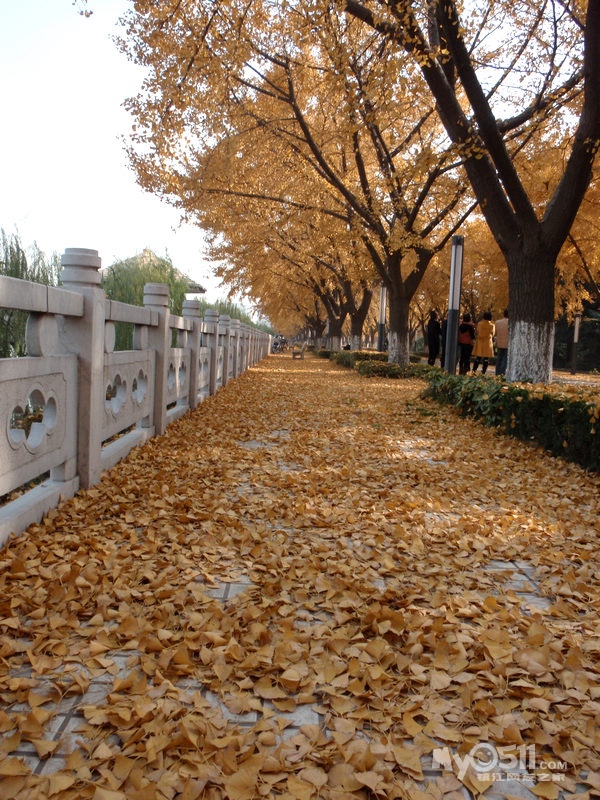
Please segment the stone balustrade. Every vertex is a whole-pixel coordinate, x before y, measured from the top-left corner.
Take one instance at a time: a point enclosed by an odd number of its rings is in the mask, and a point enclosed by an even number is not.
[[[0,507],[0,546],[4,546],[10,534],[20,533],[64,499],[99,482],[102,473],[151,436],[164,434],[167,426],[270,353],[270,335],[209,309],[202,319],[198,300],[185,300],[181,317],[169,313],[167,285],[147,284],[144,288],[144,307],[108,300],[100,284],[101,260],[96,250],[67,249],[62,257],[62,287],[50,287],[0,275],[0,308],[27,311],[27,358],[0,359],[0,412],[4,427],[0,437],[0,495],[6,500]],[[115,351],[115,323],[127,323],[133,326],[133,350]]]

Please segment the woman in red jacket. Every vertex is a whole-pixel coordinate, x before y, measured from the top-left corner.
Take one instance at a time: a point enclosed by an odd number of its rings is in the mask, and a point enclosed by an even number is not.
[[[468,373],[470,366],[470,360],[475,340],[475,336],[476,332],[474,323],[471,320],[471,314],[465,313],[459,326],[458,331],[459,361],[459,374],[464,375]]]

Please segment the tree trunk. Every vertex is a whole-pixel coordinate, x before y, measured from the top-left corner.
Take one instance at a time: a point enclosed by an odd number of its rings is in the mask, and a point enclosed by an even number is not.
[[[393,291],[389,293],[389,322],[388,345],[388,361],[391,363],[396,363],[402,366],[407,366],[409,362],[409,299],[403,295]]]
[[[350,279],[343,282],[343,287],[345,298],[345,306],[350,317],[350,326],[351,346],[353,350],[357,351],[361,349],[364,323],[368,314],[372,299],[373,291],[362,283],[362,294],[359,305],[357,306]]]
[[[510,331],[507,379],[513,381],[540,383],[549,383],[552,378],[552,364],[554,333],[554,259],[544,252],[543,245],[538,247],[507,253],[507,259],[509,270],[510,290],[509,309],[509,327]]]
[[[342,329],[344,320],[339,318],[330,316],[329,319],[328,344],[328,349],[334,352],[341,351]]]
[[[316,343],[322,341],[327,324],[327,320],[308,319],[308,326],[313,338]]]
[[[351,346],[353,351],[359,351],[362,346],[362,337],[365,315],[355,313],[351,315]]]
[[[510,322],[510,334],[507,379],[511,381],[528,382],[549,384],[552,379],[552,368],[548,361],[548,354],[553,352],[554,332],[554,323],[536,323],[521,321]]]

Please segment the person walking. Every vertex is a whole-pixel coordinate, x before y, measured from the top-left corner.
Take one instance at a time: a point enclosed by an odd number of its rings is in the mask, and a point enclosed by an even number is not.
[[[486,373],[489,363],[489,359],[494,357],[494,347],[493,340],[495,332],[495,326],[492,320],[492,316],[491,312],[484,312],[482,320],[477,325],[476,339],[472,354],[475,358],[473,365],[473,373],[475,374],[480,364],[482,363],[482,374]]]
[[[427,327],[428,353],[428,364],[434,366],[435,362],[440,350],[441,324],[440,324],[437,311],[433,310],[432,309]]]
[[[475,340],[476,330],[469,313],[465,313],[459,326],[458,331],[459,363],[459,374],[464,375],[468,373],[470,366],[470,360]]]
[[[495,322],[495,342],[497,350],[495,372],[496,376],[505,376],[507,367],[507,363],[509,339],[508,309],[504,309],[503,313],[503,317]]]

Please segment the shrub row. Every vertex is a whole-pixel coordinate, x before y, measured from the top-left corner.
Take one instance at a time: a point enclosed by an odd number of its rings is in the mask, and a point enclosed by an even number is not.
[[[423,394],[440,402],[456,406],[463,415],[478,418],[486,425],[497,427],[505,433],[525,441],[536,442],[553,454],[574,462],[590,470],[600,472],[600,437],[598,430],[600,411],[600,397],[597,390],[590,392],[577,386],[567,387],[558,385],[546,386],[515,384],[506,384],[494,378],[472,377],[449,375],[439,370],[432,370],[427,375],[428,387]]]

